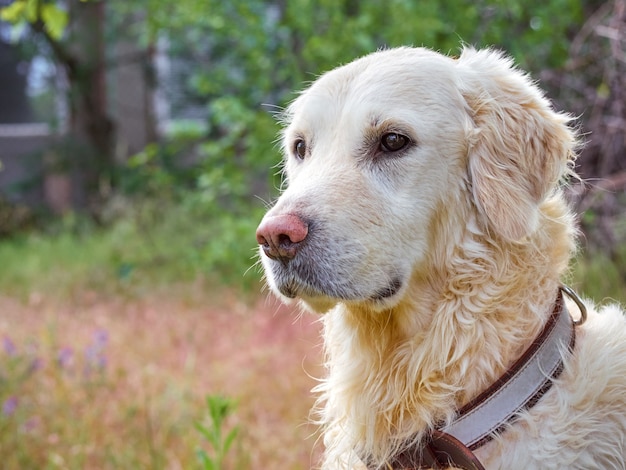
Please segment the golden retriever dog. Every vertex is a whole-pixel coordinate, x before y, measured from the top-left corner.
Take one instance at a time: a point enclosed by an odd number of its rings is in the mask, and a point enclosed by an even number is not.
[[[536,84],[499,51],[465,48],[457,59],[422,48],[399,48],[376,52],[322,75],[285,110],[283,142],[286,188],[262,220],[256,233],[266,278],[271,290],[286,301],[298,300],[304,308],[322,314],[327,375],[314,390],[320,395],[315,417],[322,427],[325,447],[322,469],[354,469],[476,468],[499,469],[626,469],[626,317],[617,305],[597,309],[560,284],[575,248],[576,229],[563,195],[563,180],[572,176],[578,138],[567,115],[555,112]]]

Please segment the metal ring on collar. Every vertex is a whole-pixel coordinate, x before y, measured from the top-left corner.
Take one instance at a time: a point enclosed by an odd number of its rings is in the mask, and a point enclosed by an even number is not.
[[[574,291],[574,290],[569,287],[565,285],[561,284],[559,288],[564,293],[571,299],[573,300],[579,309],[581,315],[579,319],[574,319],[573,322],[575,326],[580,326],[586,321],[587,317],[587,310],[583,302],[580,298]]]

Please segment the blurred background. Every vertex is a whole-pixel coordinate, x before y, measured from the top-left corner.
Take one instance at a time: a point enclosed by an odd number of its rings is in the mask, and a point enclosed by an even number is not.
[[[0,355],[0,457],[5,468],[285,468],[310,469],[320,451],[314,428],[305,424],[321,359],[316,320],[267,300],[256,259],[255,228],[281,184],[275,115],[319,74],[379,48],[403,45],[426,46],[451,55],[458,54],[462,44],[503,49],[537,80],[558,109],[574,114],[585,141],[575,168],[584,182],[572,181],[567,194],[581,219],[580,253],[571,268],[570,283],[583,294],[605,302],[626,300],[626,0],[431,1],[279,0],[0,0],[0,334],[4,343]]]

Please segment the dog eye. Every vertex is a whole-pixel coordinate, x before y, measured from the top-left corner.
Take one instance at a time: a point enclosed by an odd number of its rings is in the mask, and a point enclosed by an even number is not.
[[[305,158],[306,154],[306,144],[304,140],[300,139],[299,139],[295,141],[293,148],[294,153],[298,159],[302,160]]]
[[[409,143],[409,139],[405,136],[400,134],[391,132],[383,135],[380,141],[381,150],[387,152],[395,152],[400,150],[404,148]]]

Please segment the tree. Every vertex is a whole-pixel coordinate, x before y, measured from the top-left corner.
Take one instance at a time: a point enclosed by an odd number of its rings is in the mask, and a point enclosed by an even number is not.
[[[104,1],[69,0],[65,1],[35,0],[17,0],[9,6],[0,9],[0,17],[16,26],[18,32],[22,30],[21,39],[36,38],[52,57],[57,67],[65,74],[68,83],[67,98],[70,110],[68,143],[71,150],[57,156],[52,165],[74,169],[84,184],[82,190],[92,194],[96,193],[101,180],[106,177],[113,165],[114,123],[108,113],[105,76],[104,29]]]

